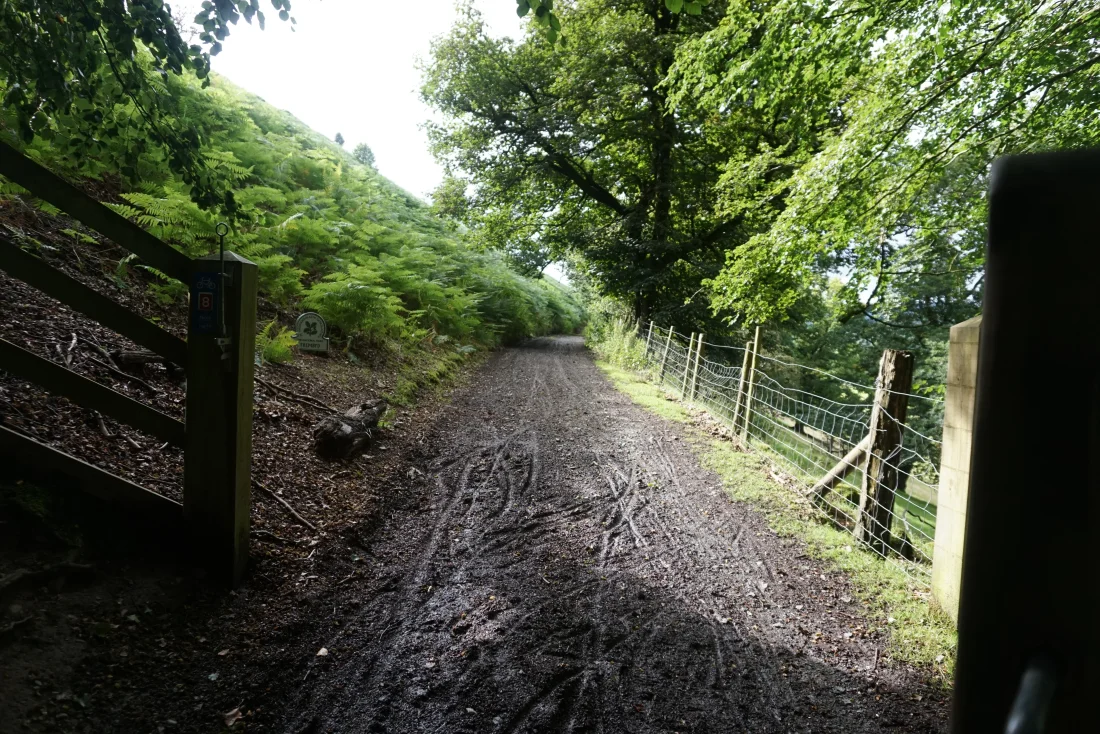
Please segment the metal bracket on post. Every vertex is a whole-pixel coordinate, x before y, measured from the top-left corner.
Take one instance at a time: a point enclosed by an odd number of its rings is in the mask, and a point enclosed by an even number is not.
[[[227,331],[225,312],[225,298],[218,298],[219,324],[219,333],[216,341],[221,350],[222,356],[223,368],[227,371],[231,370],[231,352],[232,340]],[[219,241],[219,292],[223,294],[227,292],[230,282],[226,272],[224,240],[229,231],[228,225],[224,222],[219,222],[214,229]]]

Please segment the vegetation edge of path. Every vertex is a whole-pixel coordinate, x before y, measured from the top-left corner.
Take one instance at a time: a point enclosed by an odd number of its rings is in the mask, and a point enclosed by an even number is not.
[[[770,478],[769,474],[779,471],[761,454],[744,452],[734,443],[703,431],[697,418],[706,411],[692,411],[662,389],[633,372],[622,369],[597,356],[596,363],[616,389],[630,397],[634,403],[659,416],[683,424],[691,447],[704,467],[716,473],[722,480],[724,489],[733,500],[745,503],[761,513],[774,531],[783,536],[797,538],[805,543],[807,555],[825,560],[848,576],[858,597],[859,607],[870,629],[885,629],[887,642],[884,654],[893,661],[926,669],[932,682],[947,686],[953,678],[957,644],[955,628],[949,617],[935,605],[929,592],[914,582],[900,569],[854,548],[848,536],[824,524],[804,506],[795,501],[790,491]]]

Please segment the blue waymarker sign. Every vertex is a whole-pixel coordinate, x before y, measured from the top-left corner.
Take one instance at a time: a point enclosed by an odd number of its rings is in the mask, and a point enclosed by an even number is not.
[[[219,291],[218,284],[221,276],[216,272],[200,272],[193,275],[191,286],[191,321],[193,334],[218,334],[218,305]]]

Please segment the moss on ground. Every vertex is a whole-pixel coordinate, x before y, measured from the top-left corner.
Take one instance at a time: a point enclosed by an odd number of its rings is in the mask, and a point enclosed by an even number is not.
[[[448,350],[431,351],[427,350],[409,350],[400,355],[400,365],[391,390],[383,395],[392,407],[412,407],[423,394],[431,394],[451,384],[456,377],[461,366],[481,358],[481,353],[472,353],[468,355]]]
[[[823,560],[849,577],[870,627],[888,631],[886,655],[894,661],[931,670],[936,678],[946,685],[953,677],[957,642],[955,628],[950,619],[935,603],[926,587],[908,576],[902,568],[855,547],[851,536],[827,524],[794,492],[770,478],[777,467],[760,453],[742,451],[737,444],[702,431],[688,409],[662,389],[637,375],[600,360],[596,362],[616,388],[630,397],[636,404],[664,418],[684,424],[692,447],[703,465],[720,476],[730,497],[750,505],[764,516],[772,529],[781,535],[798,538],[805,543],[808,555]]]

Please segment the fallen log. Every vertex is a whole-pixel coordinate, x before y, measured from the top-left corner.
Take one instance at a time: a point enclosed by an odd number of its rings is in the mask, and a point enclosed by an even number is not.
[[[110,352],[111,356],[119,365],[128,364],[168,363],[163,356],[150,351],[129,351],[115,350]]]
[[[312,432],[315,448],[320,456],[327,458],[346,458],[365,447],[371,441],[372,433],[388,406],[386,399],[380,398],[353,406],[341,415],[332,415],[324,418],[316,424]]]
[[[821,502],[828,491],[832,489],[853,470],[857,469],[870,445],[871,438],[869,434],[855,446],[820,480],[813,486],[807,494],[813,496],[817,502]]]
[[[148,364],[163,364],[173,379],[183,379],[185,371],[182,367],[169,361],[162,356],[150,351],[134,351],[116,350],[109,353],[115,363],[119,365],[120,369],[133,366],[142,367]]]

